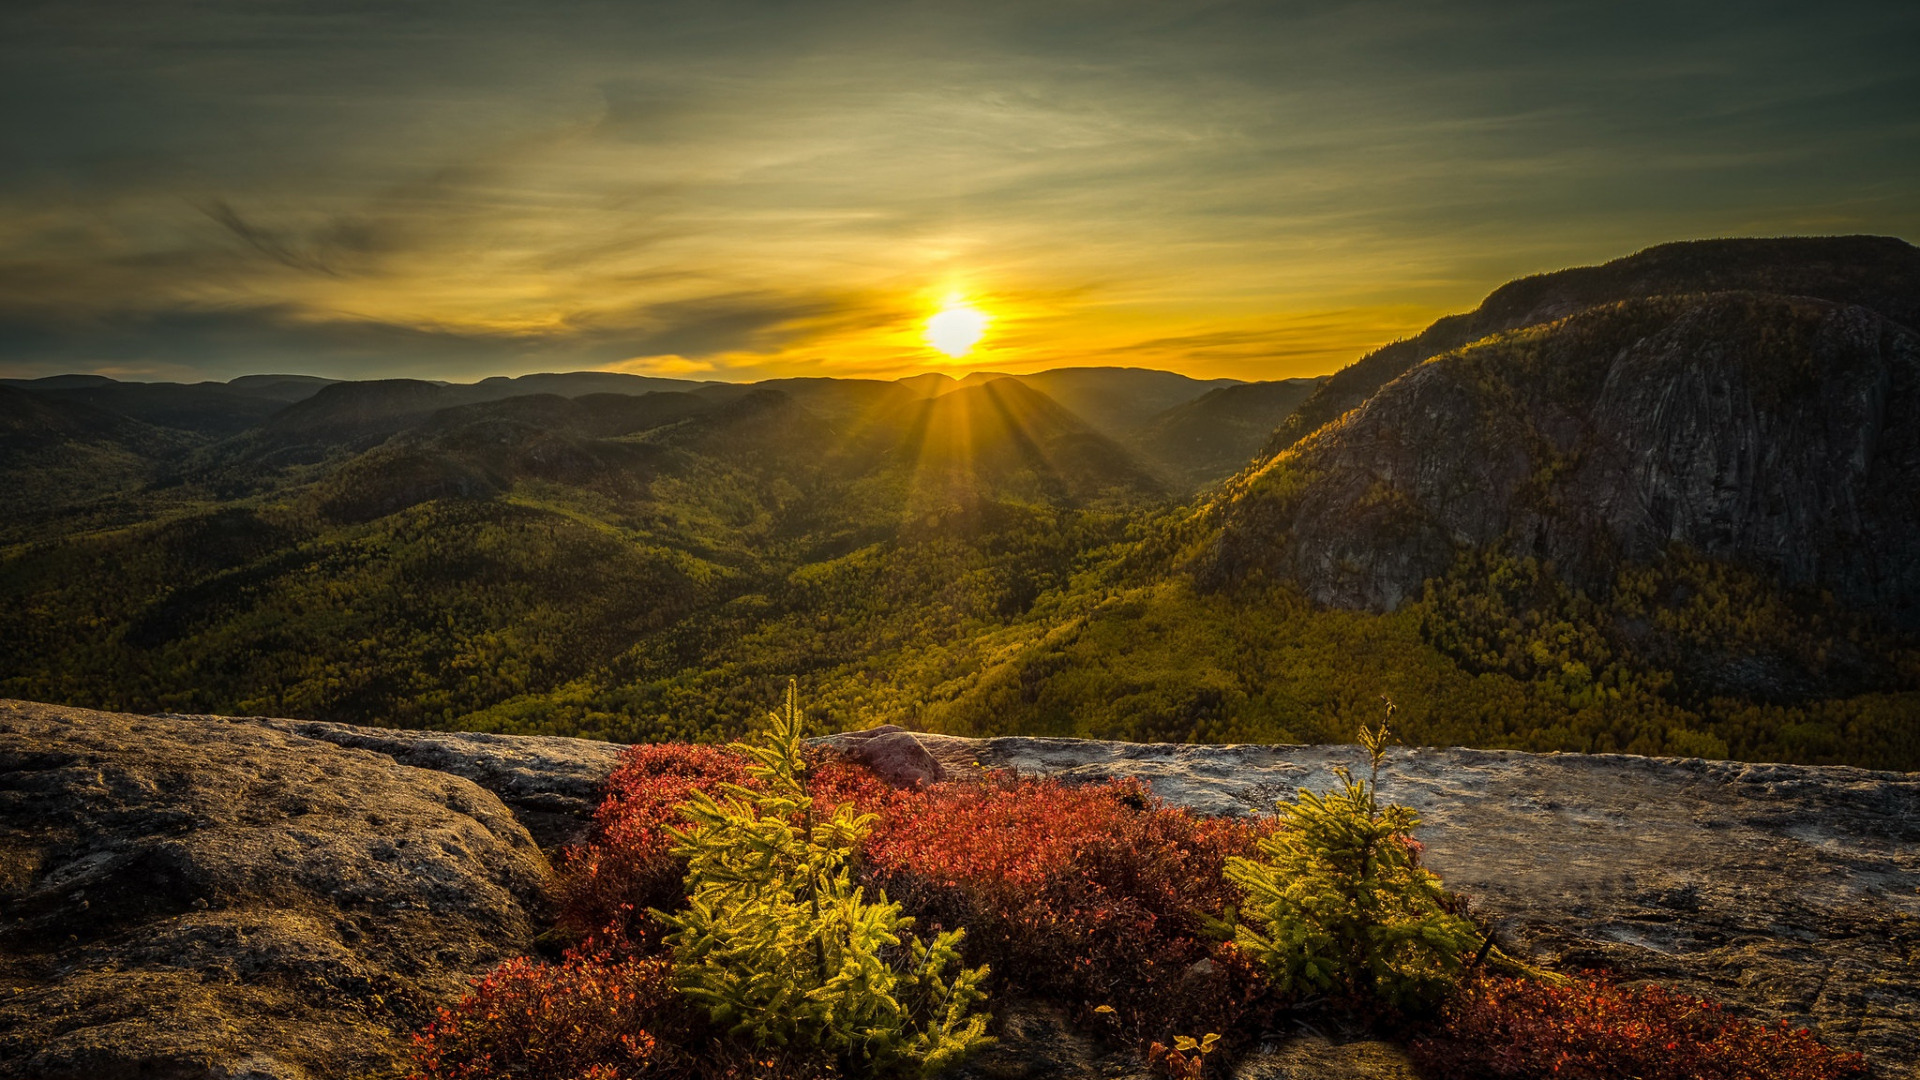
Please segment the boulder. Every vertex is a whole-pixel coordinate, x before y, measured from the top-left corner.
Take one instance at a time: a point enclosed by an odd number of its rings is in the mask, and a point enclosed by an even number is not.
[[[120,1077],[297,1079],[396,1075],[403,1065],[408,1033],[461,993],[470,977],[532,947],[546,897],[547,859],[499,798],[466,778],[262,725],[102,713],[20,702],[0,702],[0,994],[0,1076],[102,1080]]]
[[[935,734],[913,732],[899,726],[888,724],[865,730],[842,733],[814,740],[814,745],[868,768],[888,783],[898,787],[914,787],[937,782],[964,780],[981,776],[982,772],[974,758],[974,740]]]

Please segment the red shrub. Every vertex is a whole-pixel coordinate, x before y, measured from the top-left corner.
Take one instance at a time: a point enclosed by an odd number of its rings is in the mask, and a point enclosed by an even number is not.
[[[555,965],[522,958],[509,961],[474,983],[469,993],[413,1038],[413,1068],[406,1080],[822,1080],[835,1074],[821,1053],[804,1048],[755,1052],[717,1033],[671,987],[669,961],[574,957]]]
[[[1496,1080],[1551,1076],[1579,1080],[1827,1080],[1864,1076],[1865,1066],[1861,1055],[1830,1050],[1803,1029],[1753,1023],[1730,1017],[1721,1005],[1652,986],[1624,989],[1602,981],[1559,986],[1513,979],[1482,979],[1462,990],[1438,1032],[1415,1042],[1412,1049],[1423,1075],[1438,1080]]]
[[[997,981],[1078,1003],[1110,1032],[1142,1043],[1192,1029],[1225,1031],[1263,989],[1250,963],[1205,932],[1205,920],[1239,901],[1221,873],[1225,857],[1252,850],[1254,830],[1243,823],[1200,818],[1153,803],[1137,782],[1084,785],[998,777],[980,786],[944,784],[913,790],[891,790],[861,768],[828,763],[814,772],[813,794],[825,803],[848,801],[881,817],[864,849],[867,876],[925,924],[966,927],[969,962],[989,962]]]
[[[667,853],[672,844],[665,828],[678,823],[676,808],[695,790],[712,792],[722,783],[746,784],[745,760],[727,749],[707,745],[648,744],[629,747],[606,783],[606,793],[587,843],[568,850],[560,866],[561,925],[587,942],[584,948],[643,948],[657,940],[657,929],[645,913],[649,907],[671,910],[682,903],[684,864]]]
[[[513,1076],[574,1077],[613,1080],[640,1075],[662,1055],[651,1027],[656,1014],[673,997],[665,961],[604,962],[579,958],[554,966],[522,958],[507,962],[474,984],[469,994],[414,1037],[414,1068],[408,1080],[477,1080]]]

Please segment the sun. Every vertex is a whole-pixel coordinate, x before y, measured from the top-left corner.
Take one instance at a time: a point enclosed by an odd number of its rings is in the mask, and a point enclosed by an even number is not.
[[[991,320],[987,315],[968,304],[958,294],[949,297],[941,310],[926,321],[925,340],[929,345],[953,358],[963,357],[979,342]]]

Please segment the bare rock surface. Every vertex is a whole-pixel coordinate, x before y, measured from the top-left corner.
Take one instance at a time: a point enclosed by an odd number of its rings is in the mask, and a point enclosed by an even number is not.
[[[1380,783],[1383,797],[1420,810],[1427,864],[1495,925],[1508,948],[1557,965],[1601,969],[1721,999],[1751,1017],[1806,1025],[1835,1046],[1865,1051],[1886,1077],[1920,1077],[1920,827],[1920,775],[1854,769],[1634,757],[1414,748],[1394,750]],[[1325,791],[1337,785],[1334,767],[1361,768],[1364,757],[1352,746],[1196,746],[1003,737],[979,743],[974,757],[987,766],[1090,782],[1123,775],[1149,781],[1156,796],[1204,814],[1262,814],[1300,789]]]
[[[102,1080],[129,1077],[298,1079],[392,1076],[402,1063],[408,1032],[461,992],[470,977],[530,948],[545,897],[546,859],[498,797],[461,776],[401,764],[392,757],[262,725],[106,713],[0,700],[0,1076]]]
[[[300,737],[381,754],[401,764],[464,777],[502,799],[544,849],[575,839],[599,802],[599,787],[615,766],[623,745],[573,738],[371,728],[345,724],[260,717],[183,716],[187,719],[267,727]]]
[[[1388,611],[1420,595],[1423,581],[1446,573],[1464,548],[1549,560],[1567,581],[1605,594],[1623,561],[1656,563],[1676,545],[1710,558],[1739,562],[1791,586],[1829,590],[1844,603],[1912,624],[1920,610],[1920,541],[1911,525],[1920,515],[1920,334],[1865,308],[1792,297],[1726,293],[1632,301],[1587,311],[1515,336],[1491,338],[1415,365],[1350,412],[1253,473],[1217,506],[1223,529],[1201,573],[1216,586],[1258,572],[1290,577],[1319,603]]]

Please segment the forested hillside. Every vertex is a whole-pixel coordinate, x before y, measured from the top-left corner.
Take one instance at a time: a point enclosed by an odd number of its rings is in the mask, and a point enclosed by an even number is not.
[[[1920,769],[1920,659],[1916,629],[1915,250],[1895,240],[1675,246],[1502,288],[1484,306],[1326,380],[1224,385],[1129,369],[1081,369],[1023,377],[700,384],[591,373],[448,385],[260,378],[186,388],[68,379],[0,386],[0,471],[12,511],[0,527],[0,695],[120,710],[270,714],[377,724],[585,735],[623,740],[732,737],[796,674],[825,727],[894,722],[952,732],[1217,741],[1339,741],[1391,696],[1408,742],[1756,758]]]

